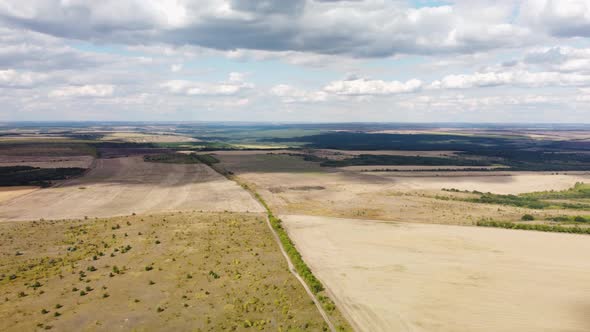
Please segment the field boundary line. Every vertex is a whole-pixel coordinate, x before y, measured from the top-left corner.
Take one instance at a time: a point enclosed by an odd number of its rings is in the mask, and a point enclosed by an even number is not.
[[[280,239],[279,235],[273,227],[269,216],[274,216],[271,210],[256,191],[246,184],[239,181],[236,176],[229,175],[225,170],[221,170],[209,164],[206,166],[208,166],[221,175],[241,186],[245,191],[249,193],[254,200],[266,211],[265,220],[267,225],[279,247],[282,254],[287,262],[288,269],[291,273],[301,284],[312,301],[315,305],[331,332],[336,332],[338,331],[330,320],[329,316],[324,309],[321,303],[312,291],[309,286],[297,271],[291,259],[285,249]]]

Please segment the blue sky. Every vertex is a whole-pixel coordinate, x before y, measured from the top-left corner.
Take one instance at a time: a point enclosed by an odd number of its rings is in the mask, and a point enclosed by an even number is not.
[[[2,121],[35,120],[185,120],[334,122],[338,121],[437,122],[443,121],[508,122],[587,122],[590,102],[590,0],[409,1],[395,0],[323,1],[318,0],[260,1],[233,0],[213,1],[167,0],[78,2],[53,0],[8,0],[0,3],[0,101],[3,105],[0,115]]]

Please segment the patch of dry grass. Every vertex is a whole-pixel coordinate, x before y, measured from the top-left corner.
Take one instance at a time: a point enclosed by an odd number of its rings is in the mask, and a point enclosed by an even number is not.
[[[97,219],[0,223],[0,304],[0,330],[7,331],[33,330],[37,328],[61,330],[181,330],[202,331],[241,330],[249,327],[270,331],[305,330],[316,331],[324,329],[324,322],[302,287],[288,272],[286,264],[260,214],[186,212]]]

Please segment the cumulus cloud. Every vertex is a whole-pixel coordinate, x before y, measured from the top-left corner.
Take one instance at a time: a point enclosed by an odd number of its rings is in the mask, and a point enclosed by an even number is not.
[[[0,25],[0,68],[6,67],[30,70],[44,70],[42,71],[65,69],[81,69],[98,67],[121,59],[117,56],[96,53],[84,52],[73,48],[67,45],[63,40],[40,33],[19,29],[12,29],[4,27]]]
[[[429,88],[436,89],[460,89],[509,85],[527,87],[560,86],[574,86],[590,84],[590,76],[576,73],[544,72],[532,72],[520,70],[515,71],[493,72],[477,72],[472,74],[450,75],[446,76],[440,80],[436,80],[430,84]]]
[[[50,92],[48,96],[52,98],[60,98],[83,97],[95,97],[99,98],[104,97],[108,97],[113,95],[115,89],[113,85],[99,84],[95,85],[71,86],[68,86],[56,89]]]
[[[130,44],[155,44],[190,45],[222,50],[247,49],[273,51],[296,51],[323,54],[344,54],[356,57],[381,57],[400,53],[417,54],[452,53],[468,53],[494,48],[520,45],[530,32],[527,28],[510,23],[511,6],[500,6],[495,3],[477,2],[477,8],[472,4],[464,5],[412,8],[402,2],[373,0],[359,1],[324,1],[302,0],[292,1],[270,0],[261,1],[231,0],[166,0],[132,1],[108,0],[95,2],[47,0],[9,0],[0,4],[0,19],[8,24],[62,37]],[[474,17],[471,10],[486,11],[486,18]]]
[[[228,81],[219,83],[199,82],[184,80],[170,80],[163,83],[159,86],[169,92],[177,95],[198,96],[229,96],[238,94],[246,90],[251,89],[255,86],[251,83],[245,82],[243,81],[244,75],[241,73],[237,73],[230,73]]]
[[[326,85],[323,90],[327,92],[339,95],[347,95],[351,96],[360,95],[391,95],[405,93],[409,93],[418,91],[422,88],[423,84],[420,80],[414,79],[406,81],[408,82],[375,80],[364,79],[357,79],[333,81]]]
[[[172,66],[171,64],[170,70],[173,72],[178,72],[182,70],[183,66],[182,64],[173,64]]]
[[[520,10],[523,20],[534,27],[539,31],[546,31],[555,36],[562,37],[590,37],[590,1],[586,0],[527,0],[522,3]]]
[[[524,62],[527,64],[536,65],[556,71],[567,72],[590,73],[590,48],[576,48],[565,46],[557,46],[555,47],[535,49],[527,53],[524,58]]]
[[[44,81],[47,80],[48,76],[42,73],[28,72],[22,72],[16,71],[12,69],[6,70],[0,70],[0,87],[9,88],[31,88]]]
[[[270,93],[273,95],[281,98],[282,102],[289,104],[292,103],[310,103],[323,102],[327,100],[328,96],[327,92],[321,91],[310,92],[285,84],[280,84],[275,86],[270,89]]]

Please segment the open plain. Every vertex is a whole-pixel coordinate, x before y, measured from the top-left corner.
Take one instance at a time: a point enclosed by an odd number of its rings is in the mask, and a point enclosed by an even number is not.
[[[115,330],[217,330],[348,331],[351,324],[356,331],[586,331],[590,323],[584,316],[590,295],[588,273],[590,266],[583,254],[590,249],[590,160],[583,142],[551,141],[546,137],[487,135],[422,131],[382,133],[347,131],[308,132],[288,128],[284,130],[243,131],[212,126],[211,131],[180,126],[126,127],[115,129],[107,127],[85,128],[30,132],[18,142],[0,140],[0,176],[5,186],[0,193],[0,254],[0,330],[56,329]],[[34,142],[34,135],[59,137],[63,139]]]
[[[144,162],[142,157],[125,157],[123,158],[98,159],[95,168],[83,177],[67,181],[55,187],[38,190],[30,194],[0,203],[0,220],[19,220],[64,219],[91,217],[103,217],[145,213],[173,211],[205,211],[262,212],[261,208],[250,196],[237,185],[203,164],[172,164]]]
[[[590,243],[587,236],[459,226],[414,224],[304,216],[286,215],[281,217],[289,233],[306,261],[332,294],[337,304],[359,331],[588,331],[590,327],[587,311],[590,306],[590,262],[584,254],[590,250]]]
[[[0,223],[0,304],[0,331],[27,331],[44,330],[67,331],[221,331],[244,330],[290,331],[320,331],[324,329],[324,321],[300,284],[291,275],[274,239],[268,230],[262,214],[242,213],[211,213],[176,212],[110,218]]]
[[[423,172],[367,172],[348,170],[340,168],[320,167],[317,162],[304,161],[301,157],[281,154],[254,154],[246,150],[242,155],[237,153],[216,155],[225,169],[236,174],[240,179],[253,186],[264,198],[274,211],[281,214],[304,214],[308,215],[362,219],[376,219],[390,221],[448,224],[464,224],[471,225],[480,219],[518,220],[523,214],[539,212],[527,208],[511,206],[501,206],[489,204],[475,204],[462,201],[438,199],[447,195],[440,189],[474,190],[504,194],[515,194],[541,190],[562,190],[570,187],[577,182],[589,182],[590,176],[583,172],[576,174],[553,174],[549,172],[433,172],[436,174],[423,174]],[[590,212],[555,210],[551,213],[570,215]],[[467,194],[462,195],[466,197],[472,197]]]

